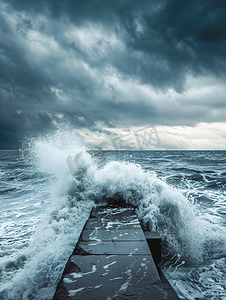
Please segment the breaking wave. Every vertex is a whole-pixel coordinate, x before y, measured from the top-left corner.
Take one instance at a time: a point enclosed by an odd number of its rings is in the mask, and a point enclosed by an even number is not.
[[[23,164],[28,164],[37,176],[27,178],[27,185],[31,186],[35,184],[37,190],[42,186],[41,190],[38,195],[40,201],[44,200],[43,196],[48,197],[48,203],[45,207],[45,211],[40,214],[30,235],[20,249],[14,249],[6,255],[2,255],[0,266],[1,281],[0,292],[1,299],[51,299],[53,295],[67,260],[75,246],[83,226],[93,206],[102,203],[107,203],[117,205],[132,204],[135,208],[138,216],[142,223],[151,230],[159,231],[164,241],[166,249],[164,254],[163,265],[167,273],[169,266],[190,265],[200,265],[212,255],[223,257],[225,253],[226,237],[224,229],[217,224],[211,223],[204,218],[195,204],[190,202],[181,192],[164,181],[157,178],[155,173],[144,169],[139,165],[122,159],[103,162],[102,158],[107,154],[103,152],[88,151],[85,147],[83,139],[76,132],[66,131],[58,131],[55,135],[28,141],[26,148],[22,150]],[[24,220],[24,225],[29,215],[29,210]],[[31,205],[29,209],[31,213],[35,206]]]

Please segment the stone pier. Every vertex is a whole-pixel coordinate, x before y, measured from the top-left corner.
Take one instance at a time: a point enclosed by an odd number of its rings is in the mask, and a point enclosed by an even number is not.
[[[118,300],[127,299],[142,300],[146,299],[163,300],[179,300],[179,298],[162,273],[157,268],[156,264],[160,262],[161,258],[161,240],[158,233],[148,232],[144,234],[133,208],[131,207],[122,208],[108,207],[97,207],[92,210],[89,218],[84,227],[73,253],[67,263],[61,279],[57,287],[53,300],[72,300],[76,299],[85,300]]]

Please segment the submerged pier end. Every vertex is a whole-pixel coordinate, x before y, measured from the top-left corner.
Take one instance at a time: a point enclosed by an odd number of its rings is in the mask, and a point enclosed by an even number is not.
[[[92,210],[89,218],[84,227],[73,253],[68,260],[61,279],[57,287],[53,300],[72,300],[76,299],[85,300],[95,299],[102,300],[117,300],[127,299],[142,300],[147,299],[162,300],[179,300],[179,298],[171,286],[162,273],[158,271],[156,265],[161,259],[161,242],[158,233],[153,233],[149,232],[144,234],[133,208],[129,207],[116,208],[116,207],[98,206]]]

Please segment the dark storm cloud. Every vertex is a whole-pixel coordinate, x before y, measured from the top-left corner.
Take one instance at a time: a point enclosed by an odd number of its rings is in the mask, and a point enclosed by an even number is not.
[[[135,0],[115,1],[100,1],[16,0],[0,1],[1,10],[0,17],[0,99],[1,103],[0,120],[1,148],[14,147],[25,132],[32,132],[55,129],[60,122],[69,122],[78,127],[88,127],[94,130],[97,122],[101,122],[108,127],[129,124],[174,124],[193,125],[200,121],[223,121],[225,116],[210,112],[216,106],[211,99],[200,103],[199,109],[192,103],[183,104],[183,100],[158,100],[160,104],[151,96],[147,96],[131,84],[124,91],[119,83],[125,81],[154,88],[156,92],[166,93],[170,89],[180,93],[185,92],[185,80],[187,75],[200,76],[204,75],[215,76],[221,80],[225,80],[226,64],[226,2],[218,0],[193,0],[189,1],[173,0],[139,1]],[[223,98],[219,98],[217,106],[224,109]],[[119,84],[115,81],[114,77],[118,78]]]
[[[149,83],[161,88],[172,86],[178,90],[182,89],[183,77],[186,72],[191,72],[194,74],[198,74],[209,71],[220,76],[224,74],[226,66],[225,62],[226,54],[225,50],[226,42],[226,3],[222,0],[199,0],[183,1],[179,0],[163,1],[133,1],[129,0],[125,1],[74,1],[70,0],[62,1],[26,1],[6,0],[16,9],[22,11],[45,13],[50,15],[53,19],[58,19],[63,16],[69,18],[71,22],[81,25],[87,22],[102,24],[108,28],[114,28],[118,35],[122,35],[125,43],[130,51],[141,51],[142,56],[133,57],[126,55],[120,59],[113,58],[113,64],[123,73],[134,76],[139,76],[142,82]],[[71,45],[78,54],[81,51],[75,45]]]

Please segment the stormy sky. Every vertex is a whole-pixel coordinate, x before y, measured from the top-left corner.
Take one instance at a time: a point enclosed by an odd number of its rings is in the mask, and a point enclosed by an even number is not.
[[[162,143],[158,144],[154,133],[152,148],[159,149],[226,149],[226,0],[151,0],[147,1],[129,0],[112,1],[102,0],[63,0],[0,0],[0,149],[17,149],[25,136],[42,134],[55,131],[66,124],[84,136],[93,147],[109,139],[130,134],[154,124]]]

